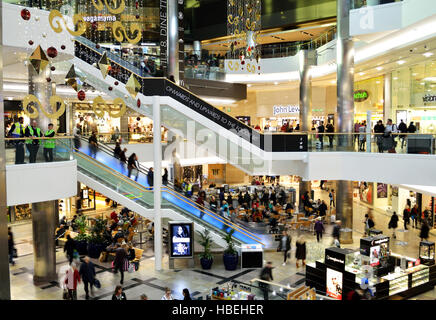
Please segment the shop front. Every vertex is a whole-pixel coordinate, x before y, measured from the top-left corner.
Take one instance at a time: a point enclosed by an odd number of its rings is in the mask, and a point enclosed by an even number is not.
[[[384,88],[383,84],[384,78],[382,77],[368,79],[363,81],[355,82],[354,87],[354,99],[355,111],[354,118],[355,122],[360,122],[367,121],[369,111],[371,114],[371,128],[373,128],[376,122],[383,119],[384,111]]]
[[[413,121],[417,128],[417,132],[422,133],[436,133],[436,64],[432,61],[428,61],[410,67],[398,69],[392,73],[392,111],[391,115],[392,119],[398,123],[402,120],[408,124]]]

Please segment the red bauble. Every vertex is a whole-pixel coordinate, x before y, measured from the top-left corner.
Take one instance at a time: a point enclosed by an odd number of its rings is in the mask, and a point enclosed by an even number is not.
[[[98,28],[98,26],[97,22],[93,22],[91,25],[92,29],[94,29],[94,30]]]
[[[49,77],[47,78],[46,79],[47,82],[51,82],[51,78]]]
[[[52,47],[49,47],[47,50],[47,54],[50,58],[54,58],[56,57],[58,53],[56,48]]]
[[[118,85],[119,83],[120,82],[116,81],[115,80],[114,85]]]
[[[139,109],[141,105],[141,101],[138,99],[137,100],[137,106]]]
[[[28,20],[30,19],[31,15],[29,10],[27,9],[22,9],[21,11],[21,15],[22,19],[27,21]]]
[[[65,45],[61,45],[61,49],[64,50],[66,49],[66,46]]]
[[[53,66],[52,65],[50,69],[52,70],[50,71],[55,71],[57,69]]]
[[[260,70],[260,66],[258,66],[258,70]]]
[[[99,43],[98,45],[97,43],[96,48],[99,49],[100,47]]]
[[[136,15],[136,19],[139,19],[141,17],[138,15]]]
[[[77,94],[78,99],[81,101],[85,100],[86,96],[85,92],[82,90],[80,90]]]
[[[111,91],[112,91],[113,88],[112,87],[108,87],[108,90]]]
[[[245,63],[245,61],[241,61],[241,64],[244,65]]]
[[[33,45],[35,43],[31,40],[28,41],[29,45]]]
[[[135,5],[135,6],[137,10],[139,6],[139,2],[137,1],[136,0]]]
[[[123,48],[122,51],[125,55],[126,54],[128,53],[128,49],[127,48]]]

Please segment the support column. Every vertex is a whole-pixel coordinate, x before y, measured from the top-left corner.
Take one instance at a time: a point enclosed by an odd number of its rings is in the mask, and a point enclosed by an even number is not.
[[[155,270],[158,271],[162,270],[162,229],[161,206],[161,196],[162,174],[162,146],[161,139],[153,139],[154,159],[154,182],[153,180],[154,204],[155,215],[154,222],[154,242],[155,264]],[[160,104],[160,96],[153,96],[153,137],[160,137],[161,133]]]
[[[389,73],[384,76],[384,85],[383,100],[384,98],[383,105],[383,115],[384,123],[388,123],[387,122],[388,119],[392,119],[392,89],[392,73]],[[394,123],[395,123],[396,119],[393,119]],[[406,118],[405,121],[407,121]]]
[[[179,34],[178,25],[178,4],[177,0],[168,0],[167,6],[168,14],[167,12],[168,22],[168,52],[167,50],[168,58],[168,76],[173,75],[177,84],[179,81],[179,45],[178,32]]]
[[[49,282],[57,279],[56,268],[55,230],[57,224],[56,217],[58,209],[58,200],[54,201],[50,201],[34,203],[32,205],[32,218],[33,238],[34,260],[34,283]]]
[[[300,78],[299,97],[300,115],[299,119],[300,127],[300,131],[306,133],[311,131],[312,123],[312,92],[310,71],[310,67],[314,62],[314,53],[307,50],[301,50],[299,53],[299,70]],[[299,184],[299,205],[300,211],[304,209],[301,200],[301,196],[307,192],[311,193],[311,181],[303,181],[301,177]],[[309,135],[308,137],[309,141],[313,138]]]
[[[196,41],[193,42],[193,53],[197,55],[199,60],[201,60],[201,49],[202,51],[201,45],[201,41],[196,40]]]
[[[43,108],[49,112],[51,109],[50,105],[49,100],[53,93],[51,84],[46,81],[46,78],[50,77],[51,73],[49,66],[43,72],[42,70],[41,75],[37,73],[31,64],[29,62],[28,67],[28,74],[29,94],[35,95],[41,103]],[[39,116],[37,119],[37,125],[44,133],[48,128],[48,124],[52,121],[44,115],[38,107]],[[42,150],[38,150],[38,154],[42,153]],[[59,129],[55,126],[54,130]]]
[[[10,285],[10,279],[8,257],[8,221],[6,213],[7,208],[6,185],[6,159],[4,134],[0,135],[0,214],[0,285],[0,300],[11,300]],[[1,88],[0,95],[0,114],[4,114],[3,89],[3,53],[2,30],[0,30],[0,87]],[[0,29],[3,24],[3,1],[0,5]],[[0,121],[0,132],[4,132],[4,121]]]
[[[354,46],[349,32],[350,22],[349,15],[351,0],[338,0],[337,4],[337,93],[338,105],[337,109],[338,124],[337,128],[339,133],[353,133],[354,109],[354,98],[353,94],[354,86]],[[341,220],[342,226],[340,240],[344,244],[353,242],[352,234],[353,220],[353,181],[337,181],[336,200],[336,217]],[[351,134],[339,135],[338,146],[339,150],[353,152],[353,139]]]
[[[122,141],[123,144],[128,144],[129,139],[129,135],[126,133],[129,132],[128,122],[128,118],[129,116],[125,114],[121,117],[120,118],[120,128],[119,128],[121,133]]]

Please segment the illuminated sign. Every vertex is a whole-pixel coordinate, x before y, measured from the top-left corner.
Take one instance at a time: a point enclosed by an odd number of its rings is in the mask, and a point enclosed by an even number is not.
[[[354,100],[357,102],[362,102],[368,99],[369,95],[369,93],[367,91],[363,90],[359,90],[354,92]]]
[[[273,114],[274,116],[279,114],[288,113],[299,113],[300,111],[300,107],[297,105],[284,105],[286,106],[280,105],[276,105],[274,106],[273,107]]]
[[[193,256],[193,223],[177,222],[169,222],[170,244],[170,258],[184,258]]]
[[[434,95],[426,94],[426,95],[422,97],[424,103],[427,102],[436,102],[436,95]]]

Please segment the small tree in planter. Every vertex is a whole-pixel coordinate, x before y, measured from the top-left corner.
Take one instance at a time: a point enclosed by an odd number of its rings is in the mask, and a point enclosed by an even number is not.
[[[238,262],[238,252],[235,250],[233,240],[233,234],[235,230],[234,231],[233,229],[222,238],[227,242],[227,247],[225,250],[223,254],[223,261],[226,270],[236,270]]]
[[[213,263],[213,257],[211,253],[211,250],[212,240],[209,234],[209,230],[206,229],[204,232],[205,233],[199,232],[201,238],[198,242],[204,249],[203,253],[200,254],[200,261],[202,268],[206,270],[211,269],[211,267]]]
[[[87,253],[87,244],[89,237],[86,232],[87,230],[87,220],[86,216],[82,215],[83,216],[78,217],[75,222],[79,234],[75,237],[76,244],[77,250],[80,255],[86,255]]]
[[[88,247],[87,245],[88,253],[89,257],[94,258],[99,258],[100,254],[106,247],[103,235],[107,224],[107,219],[99,218],[95,218],[97,219],[93,219],[93,225],[89,228],[90,234],[88,241]]]

